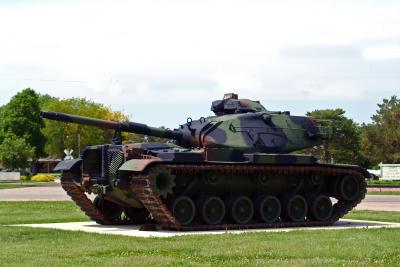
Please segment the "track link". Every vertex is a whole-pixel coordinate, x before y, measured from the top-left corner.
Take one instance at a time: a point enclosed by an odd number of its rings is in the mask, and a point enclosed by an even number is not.
[[[341,167],[315,166],[278,166],[236,165],[221,165],[215,164],[211,165],[207,164],[199,165],[180,165],[166,164],[166,167],[170,169],[176,174],[189,174],[195,172],[208,171],[212,170],[220,173],[241,174],[247,174],[259,171],[265,171],[275,174],[283,174],[287,175],[294,174],[309,174],[316,172],[333,176],[344,176],[349,174],[353,175],[359,179],[360,189],[360,197],[353,201],[347,201],[339,200],[333,207],[333,214],[330,220],[326,221],[283,222],[267,223],[233,224],[207,225],[191,225],[183,226],[178,223],[167,206],[158,194],[153,192],[152,179],[151,175],[133,175],[131,178],[131,188],[135,194],[146,208],[152,215],[162,229],[171,230],[188,231],[211,230],[245,229],[260,228],[304,227],[315,226],[325,226],[333,224],[356,206],[365,197],[366,189],[366,184],[363,175],[355,168],[349,167],[345,168]]]
[[[61,180],[61,185],[62,187],[70,197],[90,219],[97,222],[97,223],[105,225],[116,224],[116,221],[111,221],[106,217],[104,215],[93,203],[86,195],[82,189],[75,183],[73,179],[74,175],[68,172],[63,172]]]

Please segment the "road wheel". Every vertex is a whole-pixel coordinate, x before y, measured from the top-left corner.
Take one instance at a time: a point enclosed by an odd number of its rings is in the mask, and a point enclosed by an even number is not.
[[[279,199],[274,196],[262,196],[258,199],[257,204],[257,209],[258,215],[261,220],[266,223],[271,223],[276,221],[279,219],[281,212],[281,205]]]
[[[285,211],[285,218],[286,218],[291,221],[296,222],[300,222],[305,221],[306,216],[308,211],[308,207],[307,202],[303,196],[299,195],[294,195],[290,197],[289,197],[286,203],[284,211]]]
[[[200,212],[201,218],[206,224],[213,225],[220,224],[223,220],[225,216],[225,205],[221,198],[216,196],[205,197],[201,202],[200,200]]]
[[[175,200],[172,205],[172,213],[174,217],[175,217],[179,224],[184,225],[189,225],[193,220],[195,216],[195,206],[193,202],[189,197],[185,196],[181,196],[176,199]]]
[[[333,207],[331,199],[327,196],[323,195],[318,195],[318,196],[310,200],[310,209],[309,214],[311,218],[316,220],[319,221],[325,221],[329,220],[332,215],[333,211]]]
[[[252,202],[251,199],[245,196],[240,196],[233,199],[230,203],[229,207],[230,215],[234,222],[238,223],[239,224],[245,224],[249,222],[253,217],[254,213],[254,207]]]

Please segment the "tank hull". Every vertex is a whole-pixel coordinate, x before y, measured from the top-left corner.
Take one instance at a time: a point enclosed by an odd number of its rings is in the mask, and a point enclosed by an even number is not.
[[[156,144],[133,144],[122,146],[98,146],[88,148],[82,155],[82,161],[77,160],[75,167],[70,164],[63,170],[62,186],[80,208],[93,220],[101,224],[142,224],[165,229],[186,231],[195,230],[315,226],[332,224],[356,206],[364,198],[366,191],[365,170],[357,166],[343,165],[320,164],[311,156],[291,155],[285,154],[239,153],[230,150],[217,153],[204,150],[186,150],[174,145]],[[109,169],[98,167],[98,171],[94,171],[94,162],[101,160]],[[85,192],[98,194],[97,200],[93,203],[86,197]]]

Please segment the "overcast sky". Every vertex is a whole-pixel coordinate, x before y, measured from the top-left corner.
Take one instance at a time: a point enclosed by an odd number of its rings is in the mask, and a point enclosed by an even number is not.
[[[260,100],[269,110],[289,110],[298,115],[319,108],[345,108],[348,116],[359,122],[367,122],[375,112],[377,103],[394,94],[400,95],[400,1],[216,1],[166,0],[126,1],[15,1],[0,1],[0,105],[7,103],[12,95],[29,86],[39,92],[63,98],[84,97],[103,103],[131,115],[132,119],[155,126],[175,127],[185,121],[188,116],[195,118],[211,114],[209,110],[212,100],[221,98],[225,92],[236,92],[240,97]]]

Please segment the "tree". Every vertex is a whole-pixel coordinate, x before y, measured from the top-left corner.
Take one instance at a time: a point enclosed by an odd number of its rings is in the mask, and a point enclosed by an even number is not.
[[[400,99],[393,95],[390,99],[383,99],[382,103],[378,105],[378,109],[375,115],[372,116],[372,123],[367,125],[364,124],[362,128],[361,141],[363,152],[367,158],[371,165],[376,165],[381,162],[388,163],[400,163]]]
[[[362,157],[360,145],[360,134],[358,125],[353,120],[346,117],[343,109],[337,108],[339,109],[329,109],[317,110],[307,113],[307,115],[319,120],[323,123],[331,125],[332,129],[332,138],[324,141],[321,147],[310,149],[309,151],[325,162],[356,164],[364,164],[364,158]]]
[[[3,139],[10,135],[13,135],[18,138],[22,138],[30,147],[34,148],[35,154],[35,158],[37,158],[44,155],[45,138],[41,131],[44,126],[43,120],[39,117],[40,110],[38,96],[34,90],[28,88],[16,94],[2,109],[1,116],[1,138]]]
[[[12,135],[10,135],[5,138],[0,146],[0,161],[5,168],[12,170],[19,168],[25,168],[29,166],[28,160],[34,158],[35,154],[35,149],[30,146],[23,138],[19,138]]]
[[[91,145],[103,144],[110,143],[114,135],[114,131],[90,126],[46,120],[45,122],[46,126],[43,131],[43,132],[47,139],[46,148],[46,152],[53,156],[62,158],[64,155],[64,149],[68,148],[74,150],[73,154],[75,157],[79,156],[79,151],[86,146]],[[62,112],[100,119],[116,121],[127,121],[128,117],[121,112],[112,111],[110,108],[98,103],[82,98],[72,98],[64,100],[52,99],[48,100],[43,106],[43,110],[57,112]],[[123,135],[125,138],[129,135],[124,133]],[[137,138],[133,135],[130,135],[133,138]]]
[[[48,94],[38,94],[39,107],[40,106],[42,108],[48,103],[52,101],[60,100],[58,98],[51,96]]]

